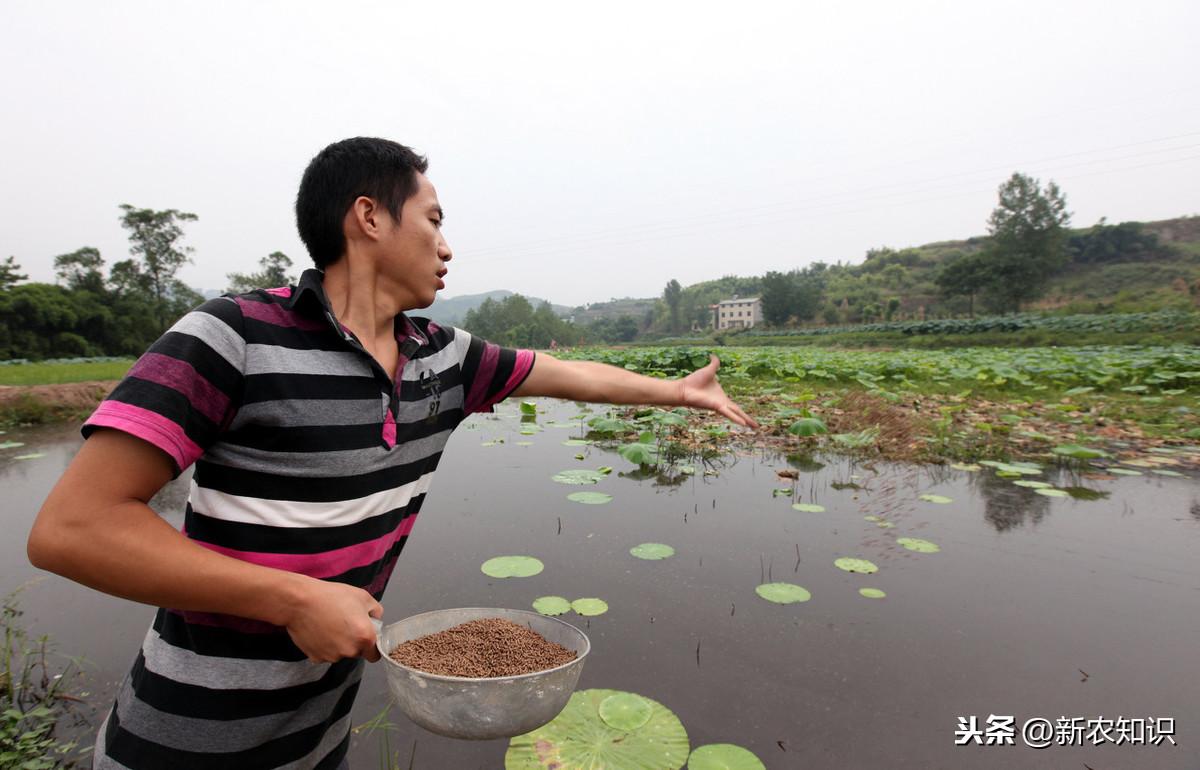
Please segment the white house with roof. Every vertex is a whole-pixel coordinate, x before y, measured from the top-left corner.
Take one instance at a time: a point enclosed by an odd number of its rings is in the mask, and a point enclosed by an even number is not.
[[[761,297],[745,298],[735,298],[722,301],[713,306],[714,310],[714,329],[719,330],[753,327],[763,321]]]

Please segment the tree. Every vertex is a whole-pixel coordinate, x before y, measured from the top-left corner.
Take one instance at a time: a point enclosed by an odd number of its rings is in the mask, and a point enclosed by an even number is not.
[[[985,250],[990,295],[999,307],[1018,311],[1022,303],[1038,297],[1044,292],[1049,278],[1065,263],[1066,226],[1070,217],[1064,196],[1052,180],[1043,190],[1037,179],[1015,172],[999,189],[999,201],[988,220],[990,243]]]
[[[242,293],[258,288],[268,288],[290,286],[297,280],[289,275],[288,271],[293,265],[293,261],[282,252],[276,251],[259,260],[259,264],[263,268],[258,272],[249,274],[229,273],[227,277],[230,283],[226,290],[231,293]]]
[[[673,279],[669,281],[664,290],[663,297],[669,309],[670,317],[670,331],[673,333],[678,333],[680,329],[680,306],[683,290],[681,285],[677,280]]]
[[[763,316],[766,323],[772,326],[783,326],[792,315],[796,297],[796,290],[795,271],[786,274],[775,271],[769,271],[762,278],[762,290],[760,294]]]
[[[27,279],[28,275],[19,273],[20,267],[16,262],[14,256],[9,256],[4,262],[0,262],[0,291],[7,290],[19,282]]]
[[[960,255],[947,261],[935,278],[935,282],[942,294],[947,297],[962,296],[968,297],[968,315],[973,318],[973,308],[976,295],[989,284],[991,277],[988,272],[988,267],[982,254],[977,253],[969,255]]]
[[[160,331],[167,327],[167,306],[174,276],[182,266],[190,261],[190,248],[178,244],[183,235],[182,223],[195,221],[199,218],[194,214],[171,209],[157,211],[149,209],[141,209],[122,203],[119,208],[125,213],[121,216],[121,226],[130,231],[131,252],[141,259],[140,271],[153,295],[157,320]]]
[[[55,272],[59,280],[71,291],[85,290],[101,296],[104,292],[104,278],[102,272],[104,261],[98,249],[91,247],[83,247],[73,252],[54,257]]]

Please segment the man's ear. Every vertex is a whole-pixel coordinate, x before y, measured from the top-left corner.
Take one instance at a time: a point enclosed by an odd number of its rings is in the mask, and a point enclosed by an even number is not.
[[[346,235],[348,239],[355,239],[364,238],[372,240],[377,240],[383,230],[384,221],[381,214],[385,211],[377,202],[366,196],[359,196],[352,203],[347,213],[344,225],[346,229]]]

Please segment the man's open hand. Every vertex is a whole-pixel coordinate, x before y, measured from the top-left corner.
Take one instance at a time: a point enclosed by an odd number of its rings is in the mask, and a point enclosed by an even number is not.
[[[724,393],[716,377],[720,364],[716,356],[712,355],[709,365],[695,371],[678,381],[680,390],[680,404],[685,406],[706,409],[719,413],[735,423],[744,427],[759,428],[758,424]]]

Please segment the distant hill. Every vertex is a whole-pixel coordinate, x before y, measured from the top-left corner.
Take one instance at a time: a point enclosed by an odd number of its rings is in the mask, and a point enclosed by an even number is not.
[[[413,312],[413,315],[428,317],[439,323],[449,325],[460,324],[469,311],[479,307],[487,298],[498,302],[516,293],[508,290],[494,290],[489,292],[445,298],[438,297],[430,307]],[[556,315],[563,317],[570,315],[571,309],[567,306],[550,304]],[[545,300],[528,295],[523,295],[535,308],[541,305]]]

